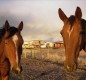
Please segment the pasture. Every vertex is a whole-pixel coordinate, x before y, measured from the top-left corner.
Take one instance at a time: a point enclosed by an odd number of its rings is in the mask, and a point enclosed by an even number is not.
[[[83,51],[80,52],[80,55],[78,59],[79,66],[77,70],[78,71],[72,72],[66,72],[64,69],[63,60],[64,62],[64,48],[61,48],[57,49],[23,49],[22,60],[21,65],[22,63],[23,69],[22,74],[17,77],[11,76],[11,79],[14,80],[86,80],[86,53]]]

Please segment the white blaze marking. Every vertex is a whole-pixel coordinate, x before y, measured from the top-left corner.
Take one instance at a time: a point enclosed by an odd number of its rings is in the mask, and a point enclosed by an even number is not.
[[[65,55],[63,58],[64,62],[66,59]]]
[[[70,31],[70,26],[67,31],[69,35],[69,39],[70,37],[70,36],[73,30],[73,26],[71,30]]]
[[[70,68],[67,64],[67,69],[71,69]]]
[[[18,36],[16,35],[15,34],[12,38],[16,48],[16,61],[18,64],[18,56],[16,43],[18,39]]]

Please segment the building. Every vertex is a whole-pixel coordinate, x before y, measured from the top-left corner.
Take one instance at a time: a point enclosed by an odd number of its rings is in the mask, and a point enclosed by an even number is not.
[[[54,42],[54,48],[57,48],[64,47],[64,45],[63,41],[57,41],[59,42]]]
[[[42,40],[33,40],[31,41],[25,41],[23,45],[23,48],[29,49],[34,48],[57,48],[64,47],[64,45],[63,41],[51,42],[46,42]]]

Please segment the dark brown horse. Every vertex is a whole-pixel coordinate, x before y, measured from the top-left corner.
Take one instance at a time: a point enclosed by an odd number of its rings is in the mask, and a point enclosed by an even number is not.
[[[82,20],[82,12],[80,8],[78,7],[77,6],[75,13],[75,15],[71,15],[70,17],[67,17],[63,11],[59,8],[58,12],[59,14],[60,19],[63,21],[64,25],[61,31],[61,34],[63,38],[65,49],[65,58],[64,65],[67,71],[75,71],[77,69],[78,63],[77,62],[80,50],[82,50],[82,49],[86,51],[86,22],[83,18]]]
[[[11,70],[16,73],[20,73],[21,71],[21,67],[20,62],[21,58],[22,50],[23,39],[21,35],[21,31],[23,28],[23,22],[20,23],[18,27],[19,28],[12,27],[11,28],[8,22],[9,21],[6,21],[4,26],[1,30],[0,28],[0,74],[1,80],[9,80],[9,71]]]

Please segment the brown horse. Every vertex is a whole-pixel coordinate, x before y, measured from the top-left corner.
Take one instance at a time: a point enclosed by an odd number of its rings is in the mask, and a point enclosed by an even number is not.
[[[21,67],[20,62],[21,58],[22,50],[23,39],[21,35],[21,31],[23,28],[23,22],[20,23],[18,27],[19,28],[12,27],[11,28],[8,22],[9,21],[6,21],[4,27],[5,28],[0,29],[0,74],[1,80],[9,80],[9,74],[10,68],[13,72],[17,73],[16,74],[21,72]]]
[[[64,65],[66,69],[66,70],[72,72],[70,71],[75,71],[77,69],[78,63],[77,62],[80,50],[86,50],[86,21],[80,17],[82,17],[82,12],[80,8],[78,7],[77,7],[75,12],[75,16],[73,15],[72,15],[69,17],[67,17],[63,11],[59,8],[58,12],[59,14],[60,19],[64,22],[64,25],[61,31],[61,34],[63,38],[65,49],[65,58]]]

